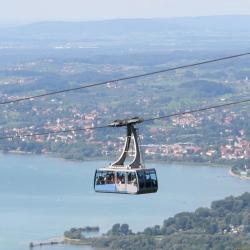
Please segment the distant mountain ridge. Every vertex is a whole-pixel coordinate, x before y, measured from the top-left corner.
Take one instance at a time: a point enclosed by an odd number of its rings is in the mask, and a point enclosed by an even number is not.
[[[194,30],[203,32],[211,30],[214,31],[218,31],[222,30],[228,32],[250,32],[250,16],[209,16],[205,17],[185,17],[177,18],[155,19],[122,19],[98,21],[70,22],[57,21],[49,22],[40,22],[16,27],[6,28],[0,28],[0,38],[21,38],[26,37],[37,39],[42,39],[53,38],[58,39],[70,37],[77,39],[90,37],[113,36],[121,36],[136,33],[163,33],[173,31],[190,31]]]

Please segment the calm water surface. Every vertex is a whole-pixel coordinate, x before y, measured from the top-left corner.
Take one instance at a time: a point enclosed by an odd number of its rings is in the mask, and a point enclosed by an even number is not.
[[[159,193],[139,196],[108,194],[98,194],[93,191],[93,179],[95,168],[106,166],[109,162],[94,161],[88,162],[73,162],[41,156],[0,155],[0,249],[9,250],[28,250],[29,241],[44,240],[49,238],[62,235],[64,231],[72,227],[99,226],[104,233],[115,223],[129,223],[133,230],[143,230],[144,227],[161,223],[166,218],[182,211],[192,211],[201,206],[209,206],[212,200],[220,199],[232,194],[238,195],[250,190],[250,181],[244,180],[229,176],[227,168],[199,166],[188,166],[161,164],[147,164],[157,169],[159,181]],[[81,249],[90,250],[88,247],[64,246],[38,248],[44,250],[77,250]]]

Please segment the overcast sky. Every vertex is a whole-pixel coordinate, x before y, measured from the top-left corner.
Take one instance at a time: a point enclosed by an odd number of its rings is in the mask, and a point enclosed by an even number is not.
[[[105,19],[128,18],[141,18],[164,17],[191,16],[217,15],[240,14],[250,14],[250,0],[6,0],[0,0],[0,22],[33,21],[56,20],[98,20]]]

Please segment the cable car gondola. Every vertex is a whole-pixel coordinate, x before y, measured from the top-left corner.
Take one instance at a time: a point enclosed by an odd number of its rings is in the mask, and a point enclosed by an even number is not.
[[[108,126],[116,127],[127,126],[127,134],[125,143],[123,151],[120,157],[114,163],[107,167],[96,170],[95,174],[94,183],[95,192],[112,193],[135,194],[139,194],[152,193],[157,192],[158,188],[158,184],[156,172],[155,168],[146,169],[142,163],[142,158],[138,141],[138,135],[137,130],[134,126],[135,124],[143,122],[143,119],[135,117],[136,118],[121,120],[116,120]],[[125,166],[125,161],[130,147],[131,139],[133,139],[133,144],[135,155],[133,161],[129,164]]]

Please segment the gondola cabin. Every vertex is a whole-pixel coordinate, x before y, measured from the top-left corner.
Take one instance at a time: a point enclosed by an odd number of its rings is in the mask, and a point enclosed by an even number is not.
[[[129,120],[115,121],[109,126],[127,126],[127,135],[125,145],[122,153],[118,160],[109,166],[105,168],[98,169],[95,173],[94,183],[94,187],[96,192],[110,193],[133,194],[140,194],[153,193],[158,191],[158,185],[156,171],[154,168],[146,169],[141,162],[142,156],[141,158],[140,148],[138,143],[138,139],[137,130],[132,126],[136,123],[142,122],[142,119],[138,118],[134,118]],[[133,160],[129,165],[124,165],[125,160],[127,156],[130,145],[131,137],[134,141],[134,149],[135,155]]]
[[[157,178],[155,169],[130,169],[126,170],[120,169],[113,169],[104,168],[96,170],[95,177],[95,191],[98,192],[124,193],[127,194],[141,194],[157,192],[158,188]]]

